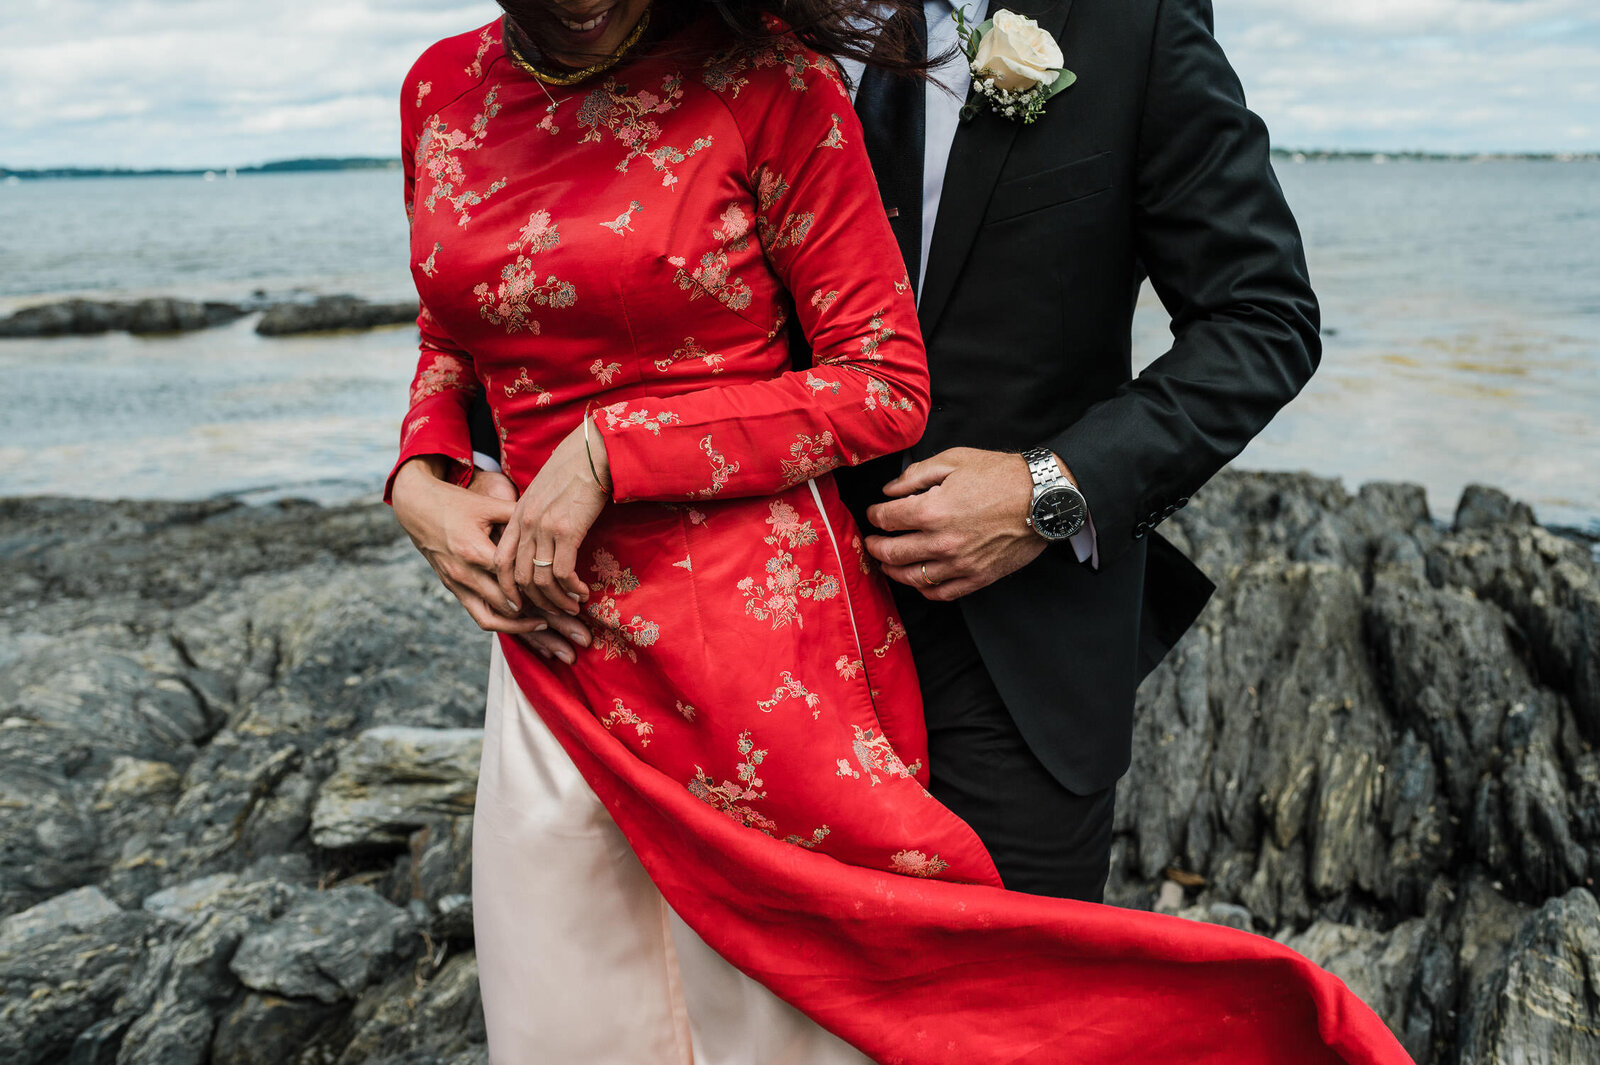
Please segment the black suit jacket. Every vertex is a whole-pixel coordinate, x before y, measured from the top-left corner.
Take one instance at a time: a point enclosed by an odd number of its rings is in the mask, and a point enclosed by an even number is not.
[[[1010,451],[1048,445],[1068,464],[1088,501],[1098,540],[1099,571],[1078,563],[1070,545],[1056,544],[1025,569],[959,601],[975,642],[1005,702],[1037,755],[1068,788],[1084,793],[1113,783],[1129,766],[1135,688],[1197,616],[1214,586],[1154,528],[1239,451],[1308,380],[1320,357],[1318,308],[1309,284],[1299,233],[1270,165],[1268,136],[1214,38],[1209,0],[1002,0],[1055,35],[1077,80],[1030,126],[984,111],[960,127],[953,145],[918,308],[931,366],[933,411],[913,459],[958,446]],[[1137,293],[1146,273],[1173,320],[1173,347],[1135,378],[1131,374],[1130,325]],[[851,502],[864,506],[899,463],[838,473]]]
[[[1297,228],[1271,168],[1267,130],[1246,105],[1239,82],[1213,37],[1210,0],[995,0],[1054,33],[1078,82],[1050,102],[1038,122],[1026,126],[985,110],[961,125],[953,144],[918,308],[932,376],[932,413],[913,459],[958,446],[1017,451],[1047,445],[1067,462],[1088,501],[1098,540],[1099,569],[1079,563],[1069,544],[1055,544],[1022,571],[958,601],[996,686],[1036,755],[1066,787],[1082,794],[1111,784],[1128,769],[1136,686],[1196,618],[1214,586],[1154,529],[1243,447],[1306,382],[1320,360],[1319,319]],[[1173,319],[1173,347],[1135,378],[1131,374],[1131,317],[1146,274]],[[902,464],[893,456],[836,474],[858,520]]]

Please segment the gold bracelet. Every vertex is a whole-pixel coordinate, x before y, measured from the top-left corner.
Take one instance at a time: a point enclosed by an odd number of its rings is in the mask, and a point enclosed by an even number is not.
[[[591,475],[596,484],[608,497],[611,495],[612,489],[603,483],[598,476],[590,445],[589,427],[591,418],[587,410],[584,415],[583,426],[585,447],[591,471]]]

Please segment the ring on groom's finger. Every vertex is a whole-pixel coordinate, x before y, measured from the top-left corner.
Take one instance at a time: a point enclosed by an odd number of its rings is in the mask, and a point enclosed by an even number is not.
[[[541,567],[548,567],[553,565],[553,560],[545,560],[534,558],[531,561],[533,565]]]
[[[922,563],[919,567],[922,581],[926,586],[933,587],[943,582],[935,581],[929,578],[926,567],[926,563]]]

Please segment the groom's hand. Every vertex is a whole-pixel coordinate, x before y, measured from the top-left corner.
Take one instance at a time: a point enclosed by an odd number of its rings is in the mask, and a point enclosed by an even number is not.
[[[1030,563],[1042,553],[1048,543],[1026,524],[1032,496],[1032,480],[1025,461],[1019,454],[956,447],[915,463],[883,488],[889,500],[868,509],[869,521],[893,535],[868,535],[864,544],[888,576],[933,600],[950,601],[987,586]]]

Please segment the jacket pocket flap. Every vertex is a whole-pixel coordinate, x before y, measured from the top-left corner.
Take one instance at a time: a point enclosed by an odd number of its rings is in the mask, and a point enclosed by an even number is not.
[[[1110,187],[1112,176],[1112,153],[1107,151],[1060,166],[1003,181],[996,185],[983,223],[989,224],[1089,196]]]

